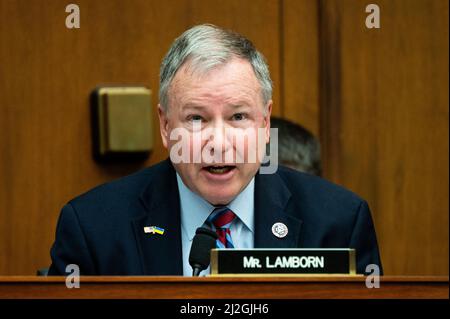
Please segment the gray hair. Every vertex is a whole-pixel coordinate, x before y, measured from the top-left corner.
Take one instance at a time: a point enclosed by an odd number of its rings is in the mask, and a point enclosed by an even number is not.
[[[186,31],[179,37],[174,42],[162,62],[160,70],[160,85],[159,96],[160,104],[166,113],[168,109],[168,92],[170,85],[178,70],[188,61],[193,70],[205,73],[214,68],[220,65],[224,65],[234,57],[245,59],[250,63],[261,86],[262,97],[265,107],[272,96],[272,82],[265,59],[261,53],[257,51],[251,41],[241,35],[231,31],[225,30],[213,25],[207,24],[196,26]]]
[[[271,128],[278,128],[278,156],[279,164],[287,166],[300,171],[315,175],[321,176],[322,172],[320,142],[311,132],[301,125],[282,118],[271,117]]]

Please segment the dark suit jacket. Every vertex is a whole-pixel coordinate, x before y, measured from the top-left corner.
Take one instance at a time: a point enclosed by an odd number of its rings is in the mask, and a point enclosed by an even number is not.
[[[78,264],[82,275],[182,275],[182,253],[180,215],[180,203],[175,171],[170,161],[166,160],[158,164],[121,179],[100,186],[70,201],[61,211],[56,232],[56,239],[51,250],[52,264],[49,270],[49,275],[66,275],[65,268],[67,264]],[[355,248],[357,257],[357,273],[363,273],[367,264],[376,264],[381,265],[373,223],[367,203],[356,195],[342,188],[317,177],[297,172],[280,166],[278,172],[271,175],[255,175],[255,235],[254,243],[256,248]],[[281,239],[273,236],[271,229],[275,222],[281,222],[287,225],[289,231],[287,236]],[[145,234],[143,228],[152,225],[166,229],[163,236]]]

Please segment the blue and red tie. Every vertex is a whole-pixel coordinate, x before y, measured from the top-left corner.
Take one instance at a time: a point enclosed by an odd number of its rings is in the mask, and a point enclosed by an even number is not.
[[[234,246],[231,237],[230,230],[230,226],[236,217],[236,215],[227,207],[218,207],[211,213],[207,220],[211,224],[215,227],[218,238],[216,241],[216,248],[234,248]]]

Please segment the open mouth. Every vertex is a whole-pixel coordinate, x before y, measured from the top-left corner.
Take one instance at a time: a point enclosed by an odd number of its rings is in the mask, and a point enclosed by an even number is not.
[[[204,167],[204,169],[213,174],[225,174],[229,172],[234,169],[235,169],[235,166],[221,166],[213,165],[215,166],[210,166]]]

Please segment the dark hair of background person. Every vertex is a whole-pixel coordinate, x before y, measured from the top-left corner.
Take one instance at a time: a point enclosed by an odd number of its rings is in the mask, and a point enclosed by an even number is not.
[[[277,117],[271,117],[271,128],[278,128],[278,158],[279,164],[295,169],[299,171],[319,176],[322,174],[321,161],[320,143],[316,137],[312,133],[302,126],[285,119]]]

